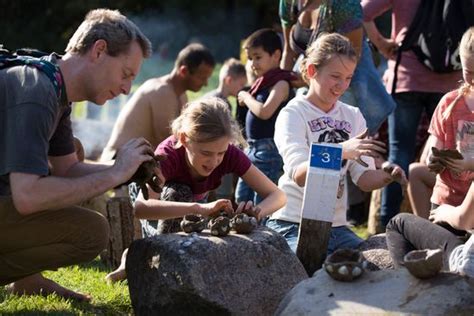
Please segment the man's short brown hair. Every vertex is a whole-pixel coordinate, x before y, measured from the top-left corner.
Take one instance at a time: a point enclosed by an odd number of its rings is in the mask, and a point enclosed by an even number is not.
[[[203,63],[213,67],[215,66],[215,62],[214,58],[208,48],[201,44],[194,43],[187,46],[180,51],[175,62],[175,68],[178,68],[183,65],[186,66],[191,74]]]
[[[107,41],[107,53],[111,56],[117,56],[124,53],[127,53],[131,43],[135,40],[140,46],[145,58],[149,57],[152,52],[151,44],[148,39],[135,24],[123,15],[118,10],[100,9],[90,10],[84,20],[70,39],[66,48],[66,52],[83,55],[93,46],[96,41],[101,39]]]

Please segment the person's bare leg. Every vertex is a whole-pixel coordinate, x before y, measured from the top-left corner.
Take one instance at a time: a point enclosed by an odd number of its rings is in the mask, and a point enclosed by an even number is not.
[[[110,273],[105,277],[107,281],[107,282],[114,283],[126,279],[126,269],[125,271],[126,263],[126,257],[128,252],[128,248],[124,250],[124,251],[121,258],[121,262],[118,268]]]
[[[429,214],[431,207],[430,198],[432,194],[432,189],[435,185],[436,175],[433,173],[431,173],[426,165],[422,163],[412,163],[409,167],[409,184],[407,189],[409,198],[414,214],[423,218],[428,219]]]
[[[91,296],[75,292],[66,288],[51,280],[44,277],[39,273],[24,278],[14,282],[6,286],[7,292],[18,295],[41,295],[46,296],[50,294],[56,294],[61,297],[68,299],[72,299],[80,301],[91,301]]]

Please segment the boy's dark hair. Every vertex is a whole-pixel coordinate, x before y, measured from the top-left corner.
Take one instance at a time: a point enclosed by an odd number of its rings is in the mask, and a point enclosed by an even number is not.
[[[191,74],[203,63],[213,67],[215,66],[215,62],[214,58],[211,53],[206,47],[201,44],[194,43],[187,46],[180,51],[175,62],[175,67],[178,68],[183,65],[186,66]]]
[[[244,49],[262,47],[263,50],[271,55],[277,50],[282,51],[282,43],[280,38],[278,34],[273,30],[268,28],[264,28],[256,31],[249,36],[246,40],[244,44]]]

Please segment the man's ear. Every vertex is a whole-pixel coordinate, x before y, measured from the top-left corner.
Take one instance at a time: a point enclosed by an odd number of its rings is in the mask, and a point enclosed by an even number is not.
[[[105,40],[101,39],[100,39],[96,41],[95,41],[91,49],[90,50],[90,57],[94,60],[96,60],[103,56],[105,56],[107,53],[107,43]]]
[[[316,75],[317,71],[317,69],[315,65],[314,64],[310,64],[306,66],[307,68],[306,67],[308,78],[312,78]]]
[[[187,76],[188,74],[189,76],[189,70],[187,66],[183,65],[181,65],[180,67],[179,65],[178,71],[179,75],[183,77]]]

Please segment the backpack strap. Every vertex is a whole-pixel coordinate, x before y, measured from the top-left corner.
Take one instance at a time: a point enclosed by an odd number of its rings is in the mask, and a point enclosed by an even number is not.
[[[410,25],[403,40],[398,47],[396,61],[394,68],[394,74],[391,91],[392,95],[396,93],[396,87],[398,76],[398,68],[401,61],[402,52],[410,49],[413,44],[416,40],[421,31],[420,29],[421,23],[419,23],[422,18],[424,14],[424,10],[426,9],[426,5],[429,5],[429,2],[434,0],[421,0],[413,20]]]
[[[58,65],[48,61],[44,57],[40,58],[37,58],[29,56],[19,55],[7,53],[6,55],[3,50],[1,55],[0,53],[0,69],[2,69],[17,66],[22,66],[24,65],[33,67],[39,70],[45,74],[50,80],[54,87],[57,98],[59,99],[61,98],[63,83],[61,74]]]

